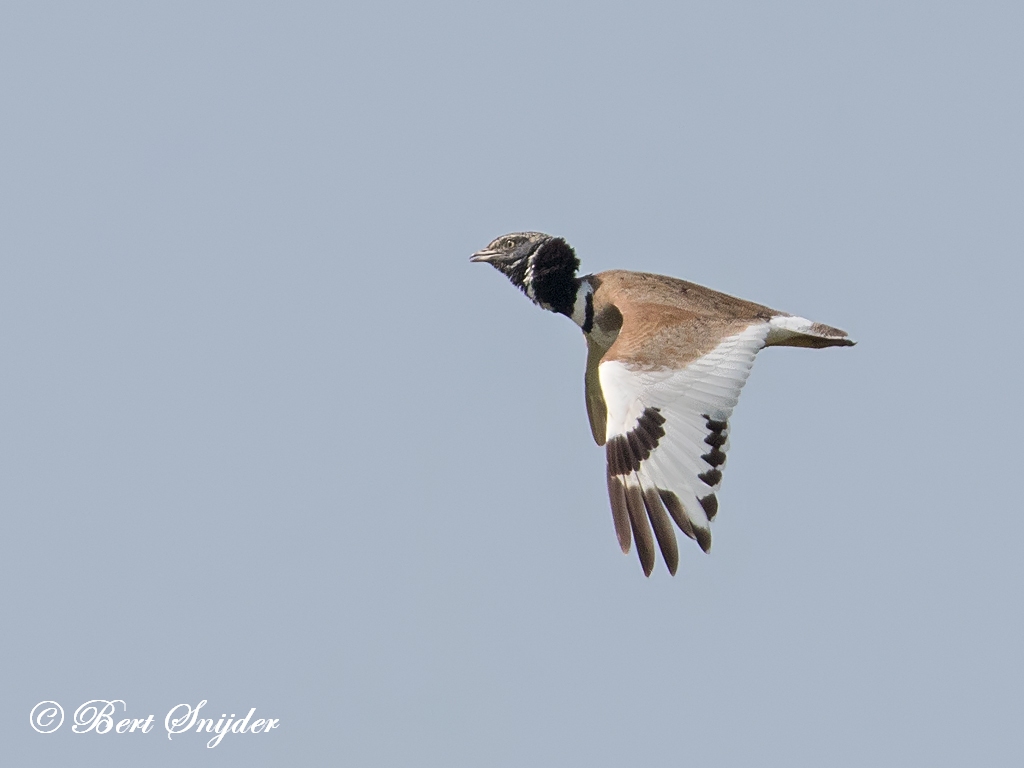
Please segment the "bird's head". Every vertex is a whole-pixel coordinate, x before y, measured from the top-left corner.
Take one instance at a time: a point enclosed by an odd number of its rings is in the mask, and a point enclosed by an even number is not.
[[[473,254],[470,261],[489,263],[504,274],[534,302],[545,309],[571,315],[578,285],[575,275],[579,267],[579,261],[574,251],[564,239],[537,232],[518,232],[504,235],[494,240],[485,248]]]

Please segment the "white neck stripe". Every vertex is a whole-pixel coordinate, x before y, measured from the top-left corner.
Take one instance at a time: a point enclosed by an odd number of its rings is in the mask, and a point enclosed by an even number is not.
[[[574,322],[582,328],[586,325],[586,313],[587,297],[593,294],[594,290],[588,279],[582,279],[579,286],[573,308],[571,317]]]

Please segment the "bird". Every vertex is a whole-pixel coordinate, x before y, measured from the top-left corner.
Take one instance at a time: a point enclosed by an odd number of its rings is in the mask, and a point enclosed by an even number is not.
[[[613,270],[577,277],[581,261],[564,238],[527,230],[503,235],[469,257],[471,262],[488,263],[502,273],[538,307],[571,318],[582,330],[588,350],[584,379],[586,407],[593,439],[605,448],[608,492],[614,528],[621,550],[628,555],[633,541],[645,576],[650,577],[656,562],[655,540],[670,574],[675,575],[680,558],[672,522],[705,552],[711,551],[711,523],[718,511],[718,496],[730,441],[732,413],[757,353],[765,346],[822,348],[855,345],[844,331],[672,277],[633,271]]]

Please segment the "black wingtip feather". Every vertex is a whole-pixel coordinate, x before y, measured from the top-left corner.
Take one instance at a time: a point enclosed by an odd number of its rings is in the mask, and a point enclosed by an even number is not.
[[[634,538],[636,542],[637,551],[645,576],[649,577],[654,567],[655,559],[654,538],[646,514],[646,510],[639,487],[635,486],[627,486],[625,490],[625,499]]]
[[[658,489],[660,497],[676,524],[685,535],[692,539],[695,538],[690,522],[686,515],[682,505],[675,493],[667,490]]]
[[[659,495],[657,489],[649,489],[644,492],[643,496],[649,519],[653,527],[657,540],[670,574],[675,575],[678,565],[678,548],[671,522]]]
[[[718,511],[718,501],[715,494],[710,494],[700,499],[698,499],[705,512],[709,521],[714,519]]]
[[[631,528],[624,486],[610,471],[608,477],[608,489],[613,518],[613,522],[620,547],[623,553],[627,554],[631,548]]]
[[[701,548],[706,554],[711,550],[711,533],[709,529],[696,527],[692,530],[694,530],[697,542]]]

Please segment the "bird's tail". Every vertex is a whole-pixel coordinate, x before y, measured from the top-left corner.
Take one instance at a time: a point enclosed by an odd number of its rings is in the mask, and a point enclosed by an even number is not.
[[[818,348],[837,346],[853,346],[856,342],[849,338],[846,332],[830,326],[813,322],[804,318],[778,314],[769,321],[770,329],[764,345],[769,346],[784,346]]]

